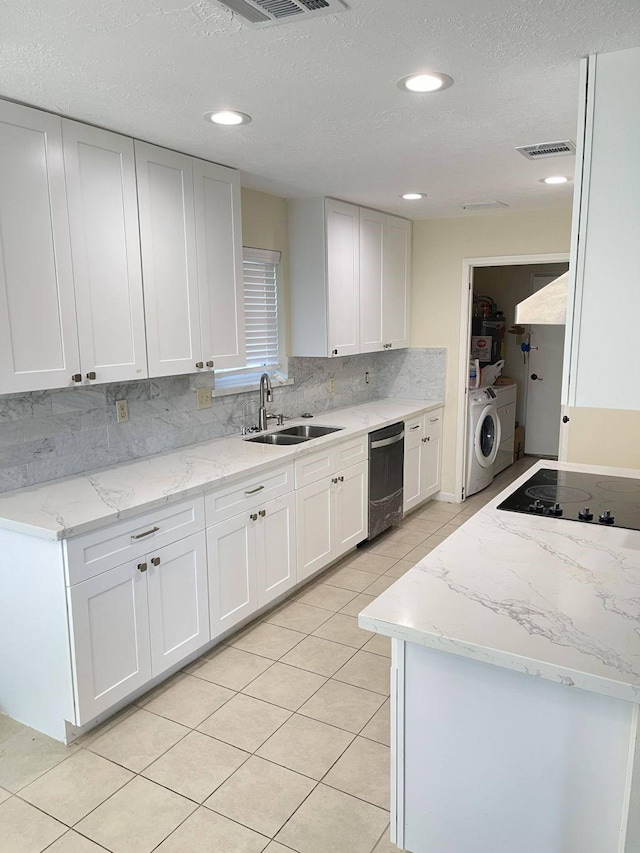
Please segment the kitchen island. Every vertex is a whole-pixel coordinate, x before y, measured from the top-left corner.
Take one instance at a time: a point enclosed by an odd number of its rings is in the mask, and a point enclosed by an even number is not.
[[[640,479],[640,472],[545,462],[538,463],[374,601],[358,616],[361,627],[392,637],[392,838],[399,847],[418,853],[636,853],[640,848],[640,746],[638,742],[638,705],[640,701],[640,531],[498,510],[503,498],[542,467]]]

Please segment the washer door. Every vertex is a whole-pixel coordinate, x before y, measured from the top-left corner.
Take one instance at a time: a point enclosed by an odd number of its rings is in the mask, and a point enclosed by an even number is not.
[[[495,460],[500,444],[501,430],[496,406],[488,405],[482,412],[478,420],[475,432],[474,441],[474,451],[476,459],[479,465],[484,468],[488,468],[492,466]]]

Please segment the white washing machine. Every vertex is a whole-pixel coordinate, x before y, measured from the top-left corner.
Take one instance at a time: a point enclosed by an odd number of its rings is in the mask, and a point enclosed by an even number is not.
[[[500,444],[501,431],[496,402],[496,394],[491,387],[469,390],[468,399],[468,416],[466,471],[466,481],[465,496],[469,496],[483,489],[492,482],[494,474],[494,464]]]

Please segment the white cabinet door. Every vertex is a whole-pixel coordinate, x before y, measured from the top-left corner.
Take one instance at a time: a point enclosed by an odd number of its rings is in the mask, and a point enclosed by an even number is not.
[[[291,492],[281,497],[270,501],[258,512],[259,520],[256,528],[257,540],[257,606],[262,607],[294,586],[297,580],[296,571],[296,520],[295,493]]]
[[[417,445],[409,447],[405,445],[404,466],[403,501],[403,508],[405,513],[409,511],[422,502],[421,482],[423,478],[422,472],[423,458],[424,457],[422,437]]]
[[[385,231],[387,216],[376,211],[360,209],[359,221],[360,281],[360,352],[380,351],[383,347],[383,267]]]
[[[256,567],[256,545],[255,526],[258,517],[257,510],[252,513],[244,513],[207,529],[207,547],[211,633],[212,640],[250,615],[257,609]]]
[[[334,478],[329,477],[304,487],[296,492],[297,540],[297,550],[298,582],[306,579],[334,559],[335,545],[334,518]]]
[[[206,366],[221,369],[245,366],[245,348],[242,261],[242,247],[239,173],[231,169],[194,158],[193,165],[197,255],[201,318],[202,355]]]
[[[334,557],[338,557],[355,546],[360,542],[367,538],[368,528],[368,462],[363,462],[343,470],[337,474],[334,494],[335,540]]]
[[[154,677],[176,664],[208,642],[210,634],[205,535],[203,530],[184,539],[151,552],[146,556],[152,672]]]
[[[61,118],[50,114],[3,101],[0,105],[0,394],[68,386],[80,370],[61,132]]]
[[[83,725],[146,683],[152,676],[150,655],[146,573],[138,569],[138,562],[133,562],[113,569],[69,588],[69,601],[72,651],[77,701],[77,725]],[[140,565],[144,567],[144,560],[139,560]]]
[[[143,297],[133,140],[110,132],[68,120],[62,120],[65,164],[81,365],[84,381],[89,373],[95,373],[95,381],[101,383],[139,379],[147,376]]]
[[[411,252],[411,222],[397,217],[387,216],[384,245],[383,329],[383,342],[388,346],[400,348],[409,346],[409,315]]]
[[[359,350],[359,207],[327,198],[325,207],[326,217],[327,285],[328,295],[329,356],[337,356],[356,354]]]
[[[135,141],[135,150],[139,205],[139,214],[149,373],[150,377],[196,372],[198,364],[202,364],[194,207],[193,161],[189,156]]]
[[[425,436],[423,440],[421,467],[421,501],[440,491],[441,473],[442,437],[442,429],[441,416],[426,414],[426,421]],[[430,423],[430,418],[437,418],[437,422]]]

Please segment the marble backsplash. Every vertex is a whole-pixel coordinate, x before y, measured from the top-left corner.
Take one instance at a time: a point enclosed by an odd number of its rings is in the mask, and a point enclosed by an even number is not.
[[[257,401],[257,392],[253,391],[214,397],[212,408],[196,410],[196,388],[213,382],[212,374],[199,374],[59,390],[0,396],[0,493],[9,490],[169,450],[209,439],[240,432],[243,420],[243,406],[248,401]],[[445,387],[446,353],[444,349],[414,349],[346,356],[338,359],[289,358],[289,374],[294,380],[294,385],[274,386],[274,400],[268,410],[297,418],[304,412],[328,411],[382,397],[402,397],[414,399],[444,399]],[[129,422],[118,425],[115,416],[115,400],[127,399],[129,407]],[[249,425],[256,420],[256,405],[246,405],[246,420]],[[329,379],[334,379],[334,391],[329,393]],[[366,370],[369,374],[369,384],[365,380]]]

